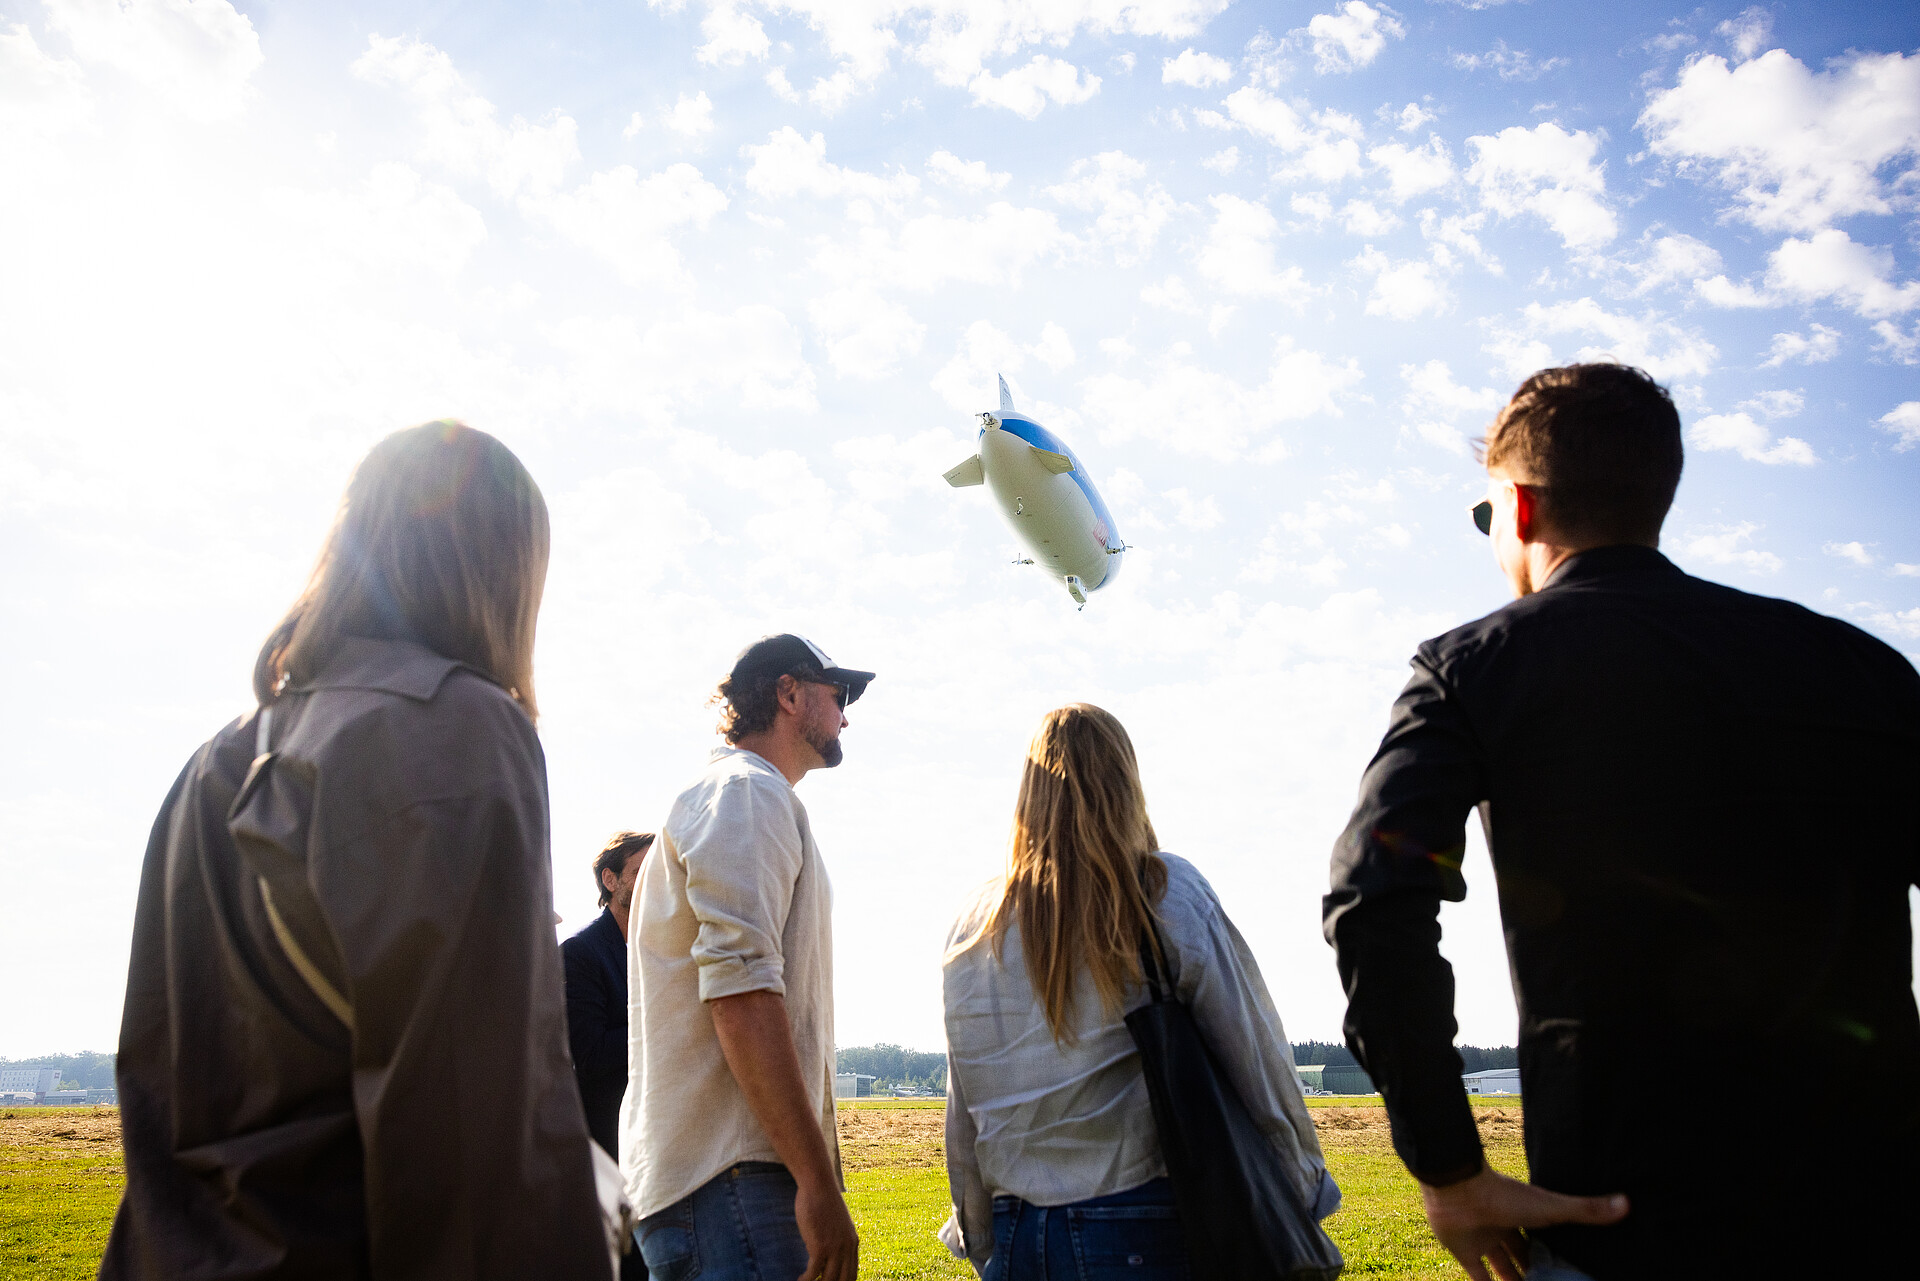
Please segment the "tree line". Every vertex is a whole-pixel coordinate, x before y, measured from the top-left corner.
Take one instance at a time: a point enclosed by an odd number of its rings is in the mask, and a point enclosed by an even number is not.
[[[869,1046],[840,1048],[836,1053],[837,1072],[871,1075],[877,1088],[908,1086],[945,1092],[947,1080],[947,1067],[944,1053],[909,1050],[893,1043]],[[1310,1041],[1291,1045],[1296,1064],[1359,1068],[1355,1057],[1344,1044]],[[1511,1046],[1490,1047],[1459,1046],[1463,1074],[1518,1066],[1517,1049]]]
[[[11,1067],[33,1065],[59,1067],[63,1076],[58,1089],[106,1089],[115,1087],[115,1055],[111,1053],[85,1052],[77,1054],[45,1055],[21,1059],[0,1059],[0,1066]]]

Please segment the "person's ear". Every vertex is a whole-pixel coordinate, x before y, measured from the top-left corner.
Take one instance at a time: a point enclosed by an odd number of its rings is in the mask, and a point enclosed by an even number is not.
[[[618,888],[618,876],[607,868],[601,868],[599,875],[602,889],[610,894],[617,892]]]
[[[1538,514],[1538,501],[1530,486],[1514,482],[1515,506],[1515,535],[1522,543],[1532,541],[1537,532]]]

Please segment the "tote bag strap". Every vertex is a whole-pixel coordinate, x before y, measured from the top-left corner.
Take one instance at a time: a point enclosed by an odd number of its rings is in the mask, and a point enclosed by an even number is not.
[[[1170,973],[1163,973],[1161,961],[1169,955],[1155,912],[1149,903],[1146,929],[1142,932],[1140,944],[1140,958],[1142,973],[1154,1004],[1177,999],[1173,991],[1173,980]]]

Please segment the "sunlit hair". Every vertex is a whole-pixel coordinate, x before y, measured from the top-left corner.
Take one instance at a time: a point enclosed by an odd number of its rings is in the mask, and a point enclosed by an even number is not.
[[[548,563],[550,535],[546,505],[535,482],[512,452],[492,436],[449,419],[396,432],[377,444],[357,466],[307,586],[259,652],[254,673],[254,694],[264,704],[311,679],[329,662],[344,637],[408,640],[476,668],[507,689],[530,716],[538,716],[533,681],[535,631]]]
[[[1119,1013],[1129,984],[1142,981],[1139,950],[1168,878],[1149,817],[1133,747],[1122,724],[1107,711],[1088,704],[1071,704],[1047,713],[1030,744],[1016,805],[1008,870],[1001,898],[957,952],[986,936],[999,959],[1008,929],[1017,922],[1028,976],[1057,1042],[1068,1045],[1076,1039],[1070,1025],[1078,976],[1084,967],[1106,1012]]]

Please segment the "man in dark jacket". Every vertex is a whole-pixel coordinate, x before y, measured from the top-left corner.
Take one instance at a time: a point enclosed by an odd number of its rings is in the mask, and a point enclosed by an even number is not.
[[[626,941],[634,887],[654,834],[623,831],[614,835],[592,863],[602,911],[593,921],[562,943],[570,1050],[590,1135],[617,1161],[619,1113],[627,1082],[627,1019],[628,1001]]]
[[[1348,994],[1347,1041],[1383,1091],[1399,1154],[1420,1181],[1432,1227],[1470,1274],[1630,1277],[1844,1273],[1891,1242],[1920,1189],[1920,1029],[1910,985],[1909,890],[1920,870],[1920,829],[1910,813],[1920,766],[1920,674],[1896,651],[1840,620],[1686,576],[1655,549],[1682,465],[1679,419],[1664,391],[1639,371],[1605,364],[1546,370],[1525,382],[1486,439],[1489,496],[1474,512],[1519,600],[1421,647],[1334,857],[1324,923]],[[1440,901],[1462,899],[1463,820],[1477,805],[1491,851],[1518,1006],[1530,1186],[1486,1167],[1453,1047],[1452,972],[1438,951]],[[1871,1118],[1818,1114],[1808,1102],[1807,1065],[1874,1108]],[[1683,1087],[1651,1094],[1647,1067]]]
[[[623,831],[612,836],[592,863],[602,911],[595,919],[561,944],[565,977],[569,1046],[589,1133],[617,1162],[620,1108],[628,1083],[628,994],[626,945],[635,884],[655,834]],[[644,1281],[649,1274],[638,1248],[621,1257],[620,1281]]]

